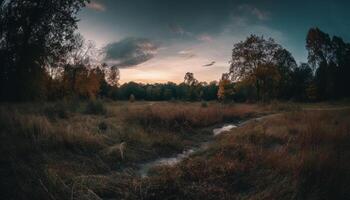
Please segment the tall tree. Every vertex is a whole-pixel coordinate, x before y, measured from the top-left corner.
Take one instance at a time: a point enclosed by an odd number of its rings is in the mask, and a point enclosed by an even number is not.
[[[263,64],[272,63],[275,55],[277,51],[281,48],[280,45],[276,44],[274,40],[270,38],[266,40],[263,36],[252,35],[244,41],[242,41],[234,45],[232,52],[232,56],[230,69],[230,73],[234,81],[242,80],[248,77],[253,75],[258,66]]]
[[[307,35],[306,42],[306,47],[308,51],[308,60],[311,65],[315,70],[319,64],[323,62],[324,63],[328,64],[332,59],[332,48],[330,36],[319,29],[317,28],[311,28],[308,33]]]
[[[335,36],[331,38],[328,34],[324,32],[317,28],[311,28],[308,33],[306,40],[306,47],[308,51],[308,62],[312,65],[315,72],[315,82],[318,92],[319,98],[323,99],[327,99],[343,97],[350,95],[350,90],[348,86],[350,83],[349,79],[350,71],[350,44],[346,43],[339,37]]]
[[[276,67],[280,76],[277,91],[278,98],[289,99],[293,96],[292,89],[292,76],[293,70],[297,69],[297,64],[294,58],[290,52],[288,50],[281,48],[282,49],[278,49],[274,57],[274,65],[276,65]]]
[[[244,83],[253,85],[255,88],[258,100],[261,100],[262,96],[265,99],[276,97],[276,90],[280,83],[282,75],[288,76],[292,68],[295,68],[296,64],[294,59],[288,51],[284,49],[271,38],[267,39],[261,36],[252,35],[244,41],[235,44],[232,53],[230,72],[233,81],[243,81]]]
[[[77,13],[85,4],[88,0],[9,0],[1,2],[0,47],[0,63],[2,63],[1,76],[1,99],[29,99],[38,98],[43,95],[40,88],[44,87],[43,81],[45,80],[45,66],[54,66],[60,63],[65,56],[64,55],[72,49],[72,42],[75,38],[74,33],[77,27]]]

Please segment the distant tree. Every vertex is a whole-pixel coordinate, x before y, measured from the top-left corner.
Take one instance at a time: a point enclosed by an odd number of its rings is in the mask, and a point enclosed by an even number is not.
[[[132,94],[130,94],[129,99],[129,100],[132,104],[135,100],[135,96]]]
[[[312,69],[309,64],[305,63],[301,63],[299,67],[295,68],[292,73],[291,84],[292,93],[295,100],[300,100],[304,101],[308,99],[309,96],[312,96],[313,101],[316,97],[316,95],[315,91],[311,92],[313,93],[312,95],[308,95],[308,91],[313,82],[313,74]]]
[[[184,79],[184,83],[188,85],[193,86],[197,84],[199,82],[194,78],[194,74],[190,72],[187,72],[185,75]]]
[[[224,73],[219,83],[219,87],[217,95],[219,100],[221,101],[225,101],[231,99],[234,94],[234,87],[232,82],[229,77],[229,74],[225,73]]]
[[[104,70],[105,70],[106,79],[107,83],[111,86],[118,86],[118,84],[120,77],[120,72],[117,66],[113,65],[115,66],[110,66],[110,67],[106,64],[104,64],[102,65]]]
[[[217,81],[213,81],[211,82],[203,88],[203,94],[202,98],[207,101],[212,100],[213,100],[217,99],[218,89],[218,85]]]

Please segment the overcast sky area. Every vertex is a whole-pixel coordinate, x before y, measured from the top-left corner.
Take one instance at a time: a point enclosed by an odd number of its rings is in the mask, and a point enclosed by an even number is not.
[[[234,43],[241,41],[251,34],[255,34],[273,38],[291,52],[298,63],[307,61],[307,53],[305,47],[305,40],[308,29],[312,27],[318,27],[322,30],[332,35],[337,35],[350,42],[350,0],[296,0],[292,1],[274,0],[158,0],[93,0],[79,15],[79,30],[86,40],[94,41],[99,48],[104,48],[106,63],[119,66],[121,73],[121,83],[131,81],[148,83],[172,81],[177,83],[182,82],[186,72],[193,72],[198,81],[208,81],[219,80],[222,73],[228,72],[231,51]]]

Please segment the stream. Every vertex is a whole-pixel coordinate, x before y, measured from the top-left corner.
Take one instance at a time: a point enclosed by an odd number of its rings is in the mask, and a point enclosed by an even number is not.
[[[195,147],[190,148],[172,157],[168,157],[160,158],[157,159],[140,165],[138,173],[142,176],[140,177],[147,177],[150,169],[156,166],[160,166],[165,165],[171,166],[176,164],[180,162],[186,158],[199,151],[200,151],[204,150],[208,148],[210,142],[204,142],[199,145]],[[226,124],[219,128],[217,128],[213,129],[213,136],[215,137],[234,128],[244,123],[238,123],[238,125],[230,124]]]

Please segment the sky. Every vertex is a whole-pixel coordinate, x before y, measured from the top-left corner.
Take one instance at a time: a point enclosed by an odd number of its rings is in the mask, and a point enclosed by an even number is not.
[[[93,41],[103,54],[103,61],[111,65],[117,65],[121,73],[120,83],[132,81],[145,83],[166,82],[170,81],[178,83],[182,82],[186,72],[192,72],[197,80],[209,82],[220,79],[222,74],[229,71],[230,55],[234,44],[243,40],[251,34],[262,35],[266,38],[270,37],[290,51],[298,63],[307,61],[307,52],[305,48],[305,40],[307,32],[311,27],[318,27],[331,35],[337,35],[350,42],[350,0],[264,0],[92,0],[79,14],[78,31],[88,40]]]

